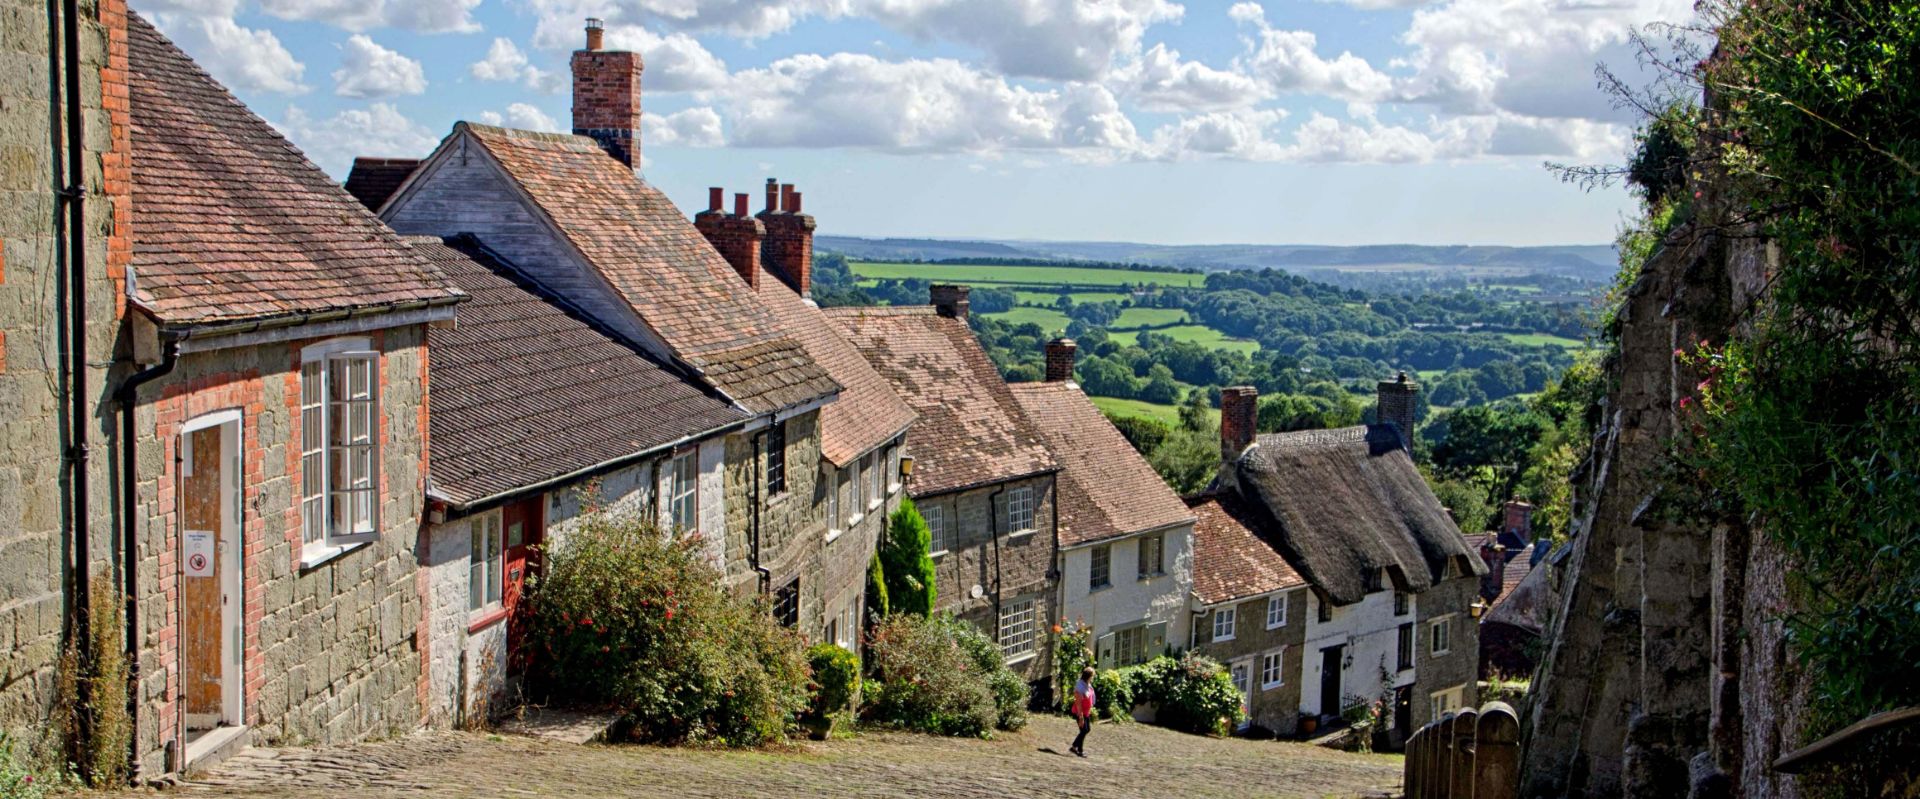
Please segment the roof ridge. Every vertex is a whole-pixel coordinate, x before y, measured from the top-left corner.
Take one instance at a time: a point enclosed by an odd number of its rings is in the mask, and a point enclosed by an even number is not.
[[[568,133],[530,130],[478,123],[466,120],[456,121],[456,129],[462,126],[477,132],[502,135],[511,138],[536,141],[548,141],[557,143],[582,144],[598,148],[599,144],[589,137]]]

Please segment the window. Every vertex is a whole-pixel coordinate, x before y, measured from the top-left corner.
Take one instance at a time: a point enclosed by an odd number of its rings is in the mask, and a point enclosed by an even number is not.
[[[1147,648],[1147,629],[1143,624],[1114,631],[1114,667],[1122,667],[1143,663],[1148,659]]]
[[[766,466],[765,471],[766,491],[769,496],[777,496],[787,491],[786,456],[786,421],[780,421],[771,425],[765,440],[766,452]]]
[[[484,611],[501,603],[503,569],[500,513],[489,513],[474,518],[470,526],[469,607],[470,612]]]
[[[1287,622],[1288,602],[1286,595],[1275,595],[1268,599],[1266,625],[1269,630],[1284,626]]]
[[[1138,579],[1145,579],[1164,574],[1164,560],[1163,556],[1164,542],[1163,534],[1155,534],[1139,538],[1137,554]]]
[[[843,494],[848,496],[848,502],[845,517],[840,516],[836,513],[836,524],[843,520],[848,527],[861,516],[857,483],[853,479],[850,468],[836,471],[836,488],[833,494],[836,504]]]
[[[1333,608],[1332,604],[1323,598],[1317,600],[1317,618],[1320,623],[1330,623],[1333,617]]]
[[[1430,622],[1430,654],[1437,656],[1447,654],[1450,650],[1450,617],[1443,617]]]
[[[1010,659],[1033,655],[1035,648],[1036,611],[1034,598],[1006,602],[1001,608],[999,624],[999,639],[1005,655]]]
[[[1384,586],[1383,575],[1385,571],[1376,569],[1369,569],[1364,576],[1364,583],[1365,591],[1369,593],[1382,590]]]
[[[1404,616],[1411,612],[1411,595],[1404,592],[1396,591],[1394,595],[1394,616]]]
[[[1236,622],[1237,610],[1233,607],[1224,607],[1216,610],[1213,619],[1213,633],[1212,640],[1216,642],[1234,639],[1236,634]]]
[[[831,617],[827,622],[822,640],[849,650],[854,650],[853,637],[857,627],[856,619],[858,602],[856,601]]]
[[[1034,530],[1034,510],[1033,489],[1027,486],[1008,489],[1006,496],[1006,509],[1007,533],[1012,534]]]
[[[774,594],[773,611],[774,619],[783,626],[791,628],[798,623],[799,597],[799,580],[796,578],[787,584],[777,589]]]
[[[864,470],[866,466],[866,459],[860,459],[849,466],[851,486],[849,501],[849,525],[865,515],[866,502],[864,487],[867,479]]]
[[[823,466],[822,484],[824,486],[827,528],[831,532],[842,528],[842,519],[839,513],[839,494],[843,481],[837,480],[838,472]]]
[[[1413,668],[1414,636],[1414,625],[1410,623],[1400,624],[1398,629],[1397,650],[1397,668],[1404,671]]]
[[[866,467],[871,484],[869,488],[868,504],[870,508],[879,505],[886,495],[884,489],[885,480],[879,453],[871,453],[862,460]]]
[[[1430,698],[1431,718],[1437,720],[1447,713],[1458,709],[1461,705],[1461,697],[1463,693],[1463,687],[1456,687],[1432,694]]]
[[[889,445],[886,449],[885,463],[886,467],[886,479],[889,495],[896,493],[901,488],[900,459],[899,449],[897,445]]]
[[[935,505],[920,508],[923,517],[927,523],[930,533],[930,542],[929,549],[930,553],[938,553],[947,551],[951,545],[949,533],[949,528],[944,507]]]
[[[1284,647],[1266,654],[1262,657],[1261,672],[1261,678],[1263,690],[1269,690],[1284,685],[1285,668],[1284,663]]]
[[[1247,694],[1249,686],[1249,665],[1244,662],[1231,665],[1230,671],[1232,682],[1237,692],[1243,697]]]
[[[377,535],[377,446],[378,412],[376,398],[378,355],[367,340],[355,338],[322,343],[303,350],[300,389],[302,436],[301,506],[304,544],[311,546],[334,546],[370,540]]]
[[[674,457],[671,462],[671,482],[669,510],[673,527],[679,532],[688,533],[698,531],[697,505],[698,500],[697,450],[689,450]]]
[[[1109,587],[1111,583],[1110,576],[1111,544],[1102,544],[1091,548],[1090,553],[1089,592]]]

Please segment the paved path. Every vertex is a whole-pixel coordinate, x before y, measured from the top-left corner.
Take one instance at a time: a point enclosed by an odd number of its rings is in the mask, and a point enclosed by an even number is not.
[[[396,740],[322,749],[248,750],[179,790],[192,796],[277,797],[351,796],[512,797],[828,797],[928,797],[934,799],[1037,797],[1319,797],[1380,796],[1398,786],[1401,759],[1393,756],[1359,756],[1293,743],[1208,739],[1144,725],[1100,725],[1093,731],[1087,759],[1062,755],[1072,736],[1070,720],[1038,716],[1029,728],[988,741],[947,739],[900,733],[865,733],[856,738],[745,752],[574,744],[526,737],[449,732],[422,733]]]

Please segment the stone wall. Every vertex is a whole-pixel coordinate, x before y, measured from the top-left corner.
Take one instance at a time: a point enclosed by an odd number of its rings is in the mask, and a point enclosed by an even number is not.
[[[919,507],[940,506],[954,523],[955,542],[936,559],[936,610],[949,611],[998,637],[997,600],[1036,599],[1036,621],[1039,631],[1034,657],[1013,664],[1013,669],[1031,682],[1051,679],[1050,628],[1059,621],[1057,594],[1048,576],[1054,560],[1055,536],[1053,477],[1049,475],[914,499]],[[1004,510],[995,493],[1021,486],[1033,488],[1036,501],[1033,532],[1010,533],[1005,530]],[[989,527],[995,507],[1002,516],[997,527]],[[994,529],[1000,530],[997,540],[989,533]]]
[[[1303,587],[1279,593],[1286,603],[1284,623],[1270,628],[1267,623],[1270,594],[1234,603],[1236,618],[1234,637],[1226,640],[1216,640],[1213,635],[1218,607],[1193,617],[1193,639],[1195,649],[1231,667],[1236,663],[1247,664],[1250,686],[1248,708],[1251,723],[1282,735],[1294,734],[1301,712],[1301,703],[1309,591]],[[1264,656],[1278,651],[1284,661],[1279,685],[1269,685],[1264,678]]]
[[[800,588],[799,629],[817,636],[825,621],[827,594],[820,578],[826,530],[824,488],[819,485],[820,468],[819,412],[814,410],[786,419],[786,491],[769,495],[759,483],[764,479],[766,454],[756,449],[765,446],[766,428],[726,436],[724,447],[724,552],[728,584],[739,592],[752,592],[762,588],[756,565],[770,572],[765,589],[770,592],[798,580]],[[760,543],[757,565],[752,545],[756,492],[760,493],[759,519]]]
[[[1478,621],[1471,615],[1471,605],[1479,596],[1479,579],[1470,573],[1460,577],[1444,580],[1415,597],[1417,611],[1415,669],[1416,680],[1410,712],[1411,728],[1417,728],[1435,720],[1428,700],[1434,692],[1464,687],[1461,699],[1462,707],[1473,706],[1476,700],[1480,650]],[[1432,650],[1433,620],[1443,617],[1448,628],[1449,648],[1445,655],[1434,655]]]
[[[379,390],[380,534],[376,541],[303,566],[298,490],[300,471],[299,354],[303,341],[184,354],[172,374],[149,389],[158,397],[141,403],[137,424],[142,431],[140,491],[141,716],[136,734],[143,767],[156,772],[165,766],[165,746],[177,738],[179,680],[177,478],[178,430],[196,417],[226,409],[241,410],[244,501],[241,522],[243,560],[244,716],[257,743],[335,743],[408,731],[420,725],[427,656],[419,636],[424,610],[416,557],[424,507],[426,367],[424,327],[413,326],[372,332],[372,346],[382,352]]]

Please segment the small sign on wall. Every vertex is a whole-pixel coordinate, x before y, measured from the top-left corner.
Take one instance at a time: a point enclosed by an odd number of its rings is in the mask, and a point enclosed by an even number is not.
[[[185,575],[189,577],[209,577],[213,575],[214,544],[214,534],[210,531],[188,530],[184,536],[184,559]]]

